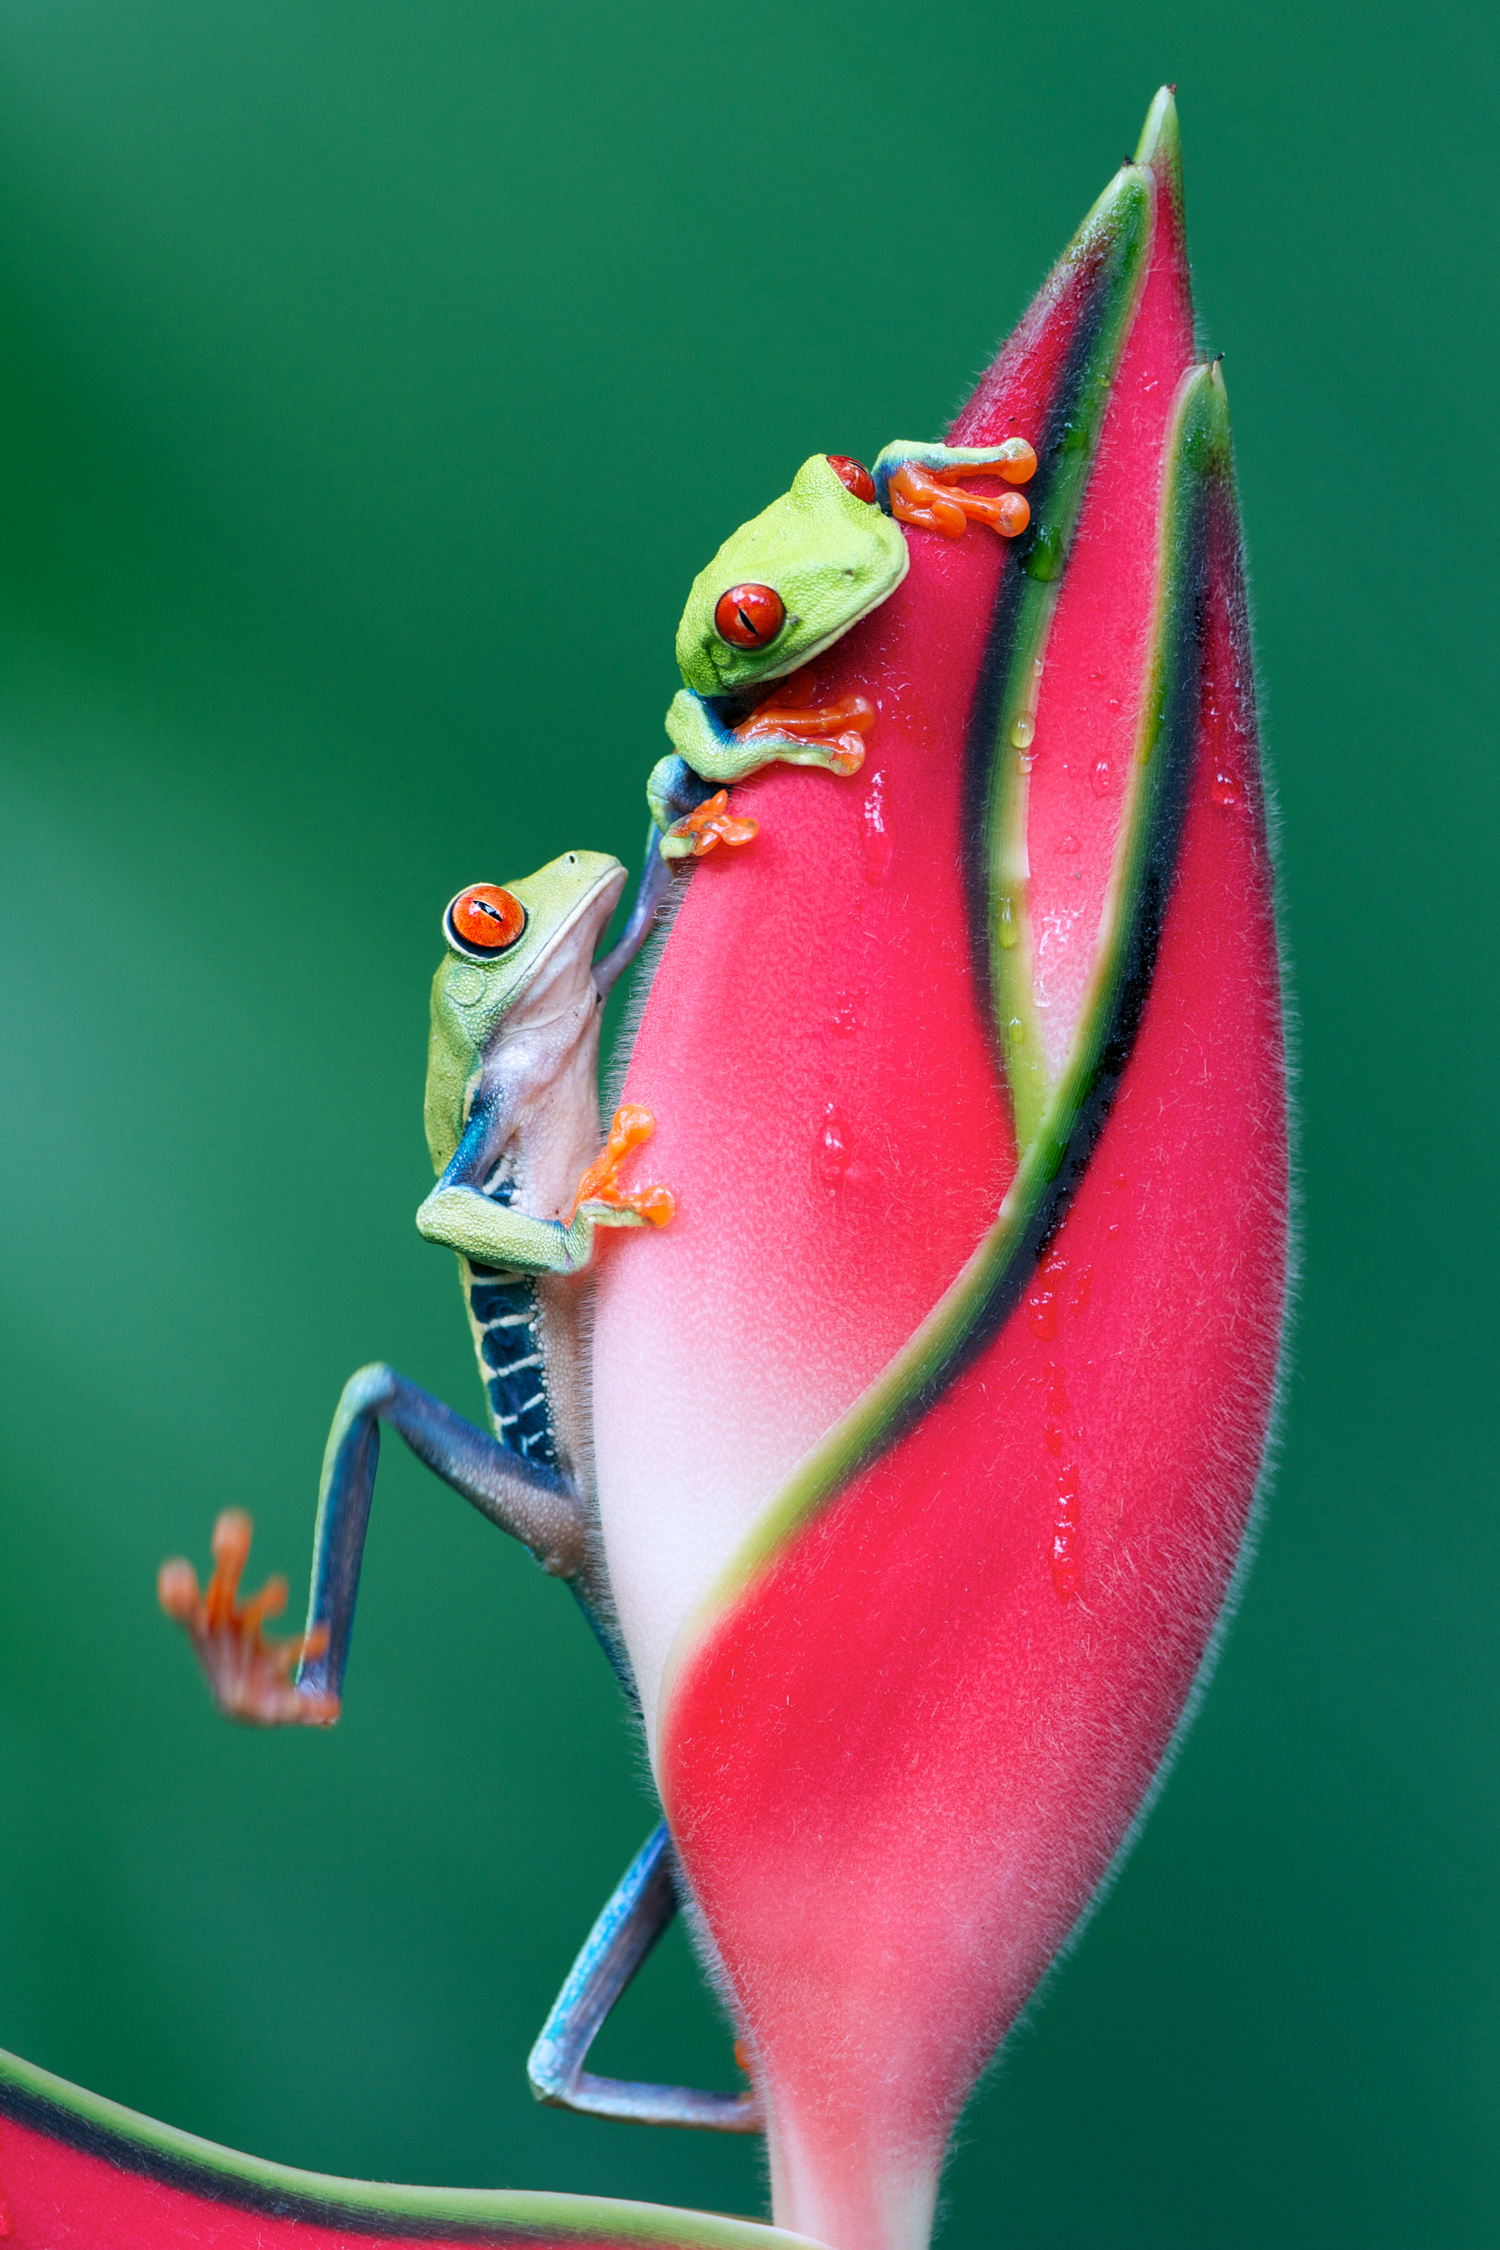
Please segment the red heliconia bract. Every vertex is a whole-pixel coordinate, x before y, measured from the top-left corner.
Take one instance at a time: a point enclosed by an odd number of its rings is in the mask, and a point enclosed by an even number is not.
[[[734,794],[760,835],[694,871],[647,996],[625,1090],[659,1120],[651,1163],[679,1195],[675,1224],[605,1256],[598,1303],[595,1416],[605,1549],[664,1805],[767,2112],[776,2220],[846,2250],[915,2250],[927,2239],[947,2137],[970,2088],[1129,1837],[1204,1666],[1240,1554],[1270,1426],[1286,1274],[1287,1150],[1278,962],[1227,416],[1218,368],[1195,364],[1173,105],[1159,96],[1136,161],[1114,180],[951,433],[963,445],[1027,437],[1038,451],[1030,530],[1015,541],[910,530],[906,581],[820,662],[819,694],[868,696],[879,713],[857,778],[774,766]]]
[[[20,2250],[255,2250],[477,2250],[784,2250],[816,2250],[814,2246],[752,2222],[661,2206],[563,2193],[434,2188],[345,2179],[291,2168],[226,2149],[120,2106],[0,2051],[0,2238]]]

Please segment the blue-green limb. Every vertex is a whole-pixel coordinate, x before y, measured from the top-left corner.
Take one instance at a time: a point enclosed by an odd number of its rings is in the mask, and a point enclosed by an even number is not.
[[[488,1519],[527,1547],[546,1572],[569,1582],[602,1639],[598,1605],[602,1591],[594,1584],[587,1514],[578,1494],[558,1472],[529,1463],[387,1365],[362,1368],[345,1386],[327,1442],[316,1528],[306,1637],[318,1653],[303,1657],[295,1682],[298,1695],[316,1699],[341,1696],[379,1453],[381,1423],[395,1428],[420,1460]]]
[[[755,735],[742,740],[719,708],[721,700],[679,689],[668,709],[665,726],[677,757],[693,774],[715,785],[732,785],[776,762],[841,772],[847,765],[836,742],[800,737],[792,733]],[[648,799],[660,826],[657,798],[669,802],[671,756],[659,762],[648,783]],[[740,723],[752,715],[753,708],[739,713]]]
[[[759,2103],[751,2091],[730,2094],[602,2076],[585,2070],[586,2055],[603,2022],[675,1916],[679,1902],[677,1865],[667,1829],[664,1823],[656,1828],[632,1863],[592,1929],[528,2059],[528,2075],[534,2095],[542,2103],[615,2120],[744,2133],[764,2129]]]

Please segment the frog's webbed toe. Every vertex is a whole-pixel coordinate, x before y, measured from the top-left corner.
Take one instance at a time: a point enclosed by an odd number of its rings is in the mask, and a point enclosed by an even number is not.
[[[877,460],[873,477],[883,506],[899,522],[954,538],[963,537],[971,521],[983,522],[1005,539],[1017,537],[1030,524],[1030,503],[1015,487],[1030,480],[1038,466],[1035,451],[1026,439],[1011,437],[995,448],[954,448],[901,441],[886,448]],[[979,495],[962,489],[967,481],[978,478],[999,481],[1011,489]]]
[[[738,847],[753,840],[759,829],[758,821],[729,811],[728,789],[720,788],[690,811],[672,822],[661,838],[660,849],[663,859],[672,860],[702,857],[722,843],[730,847]]]
[[[633,1150],[652,1137],[656,1122],[651,1112],[638,1105],[626,1105],[616,1111],[603,1151],[581,1178],[574,1202],[574,1215],[585,1215],[597,1225],[616,1226],[648,1225],[665,1226],[675,1214],[676,1202],[671,1190],[659,1184],[634,1191],[621,1186],[617,1174]]]
[[[285,1579],[271,1578],[258,1594],[241,1603],[237,1595],[253,1537],[252,1519],[244,1511],[231,1508],[218,1516],[212,1540],[215,1567],[207,1589],[201,1593],[193,1566],[182,1559],[165,1562],[158,1575],[158,1595],[163,1611],[182,1625],[192,1643],[216,1704],[225,1715],[255,1726],[330,1725],[339,1717],[338,1696],[299,1690],[291,1677],[302,1660],[321,1654],[326,1632],[269,1642],[263,1635],[264,1621],[284,1611],[288,1591]]]

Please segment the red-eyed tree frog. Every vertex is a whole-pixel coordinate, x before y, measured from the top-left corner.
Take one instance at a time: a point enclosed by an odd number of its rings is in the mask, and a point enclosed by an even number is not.
[[[726,787],[775,762],[820,767],[844,776],[858,771],[876,711],[867,698],[855,694],[822,704],[817,700],[816,659],[893,594],[909,569],[904,523],[958,537],[977,519],[1009,539],[1026,529],[1031,509],[1018,487],[1036,472],[1036,454],[1025,438],[1011,438],[993,447],[956,447],[899,440],[881,451],[872,473],[848,456],[818,454],[802,464],[789,491],[734,533],[695,580],[676,637],[676,657],[685,685],[670,705],[665,726],[674,751],[653,769],[647,793],[667,860],[700,856],[716,845],[748,842],[756,826],[729,813]],[[972,478],[998,481],[1007,489],[983,496],[962,489]]]
[[[391,1424],[426,1465],[570,1586],[633,1703],[635,1686],[616,1631],[597,1535],[588,1375],[590,1268],[597,1229],[667,1225],[674,1211],[668,1188],[625,1189],[617,1173],[655,1125],[638,1104],[618,1111],[601,1152],[596,1072],[603,1001],[646,937],[670,874],[653,852],[621,940],[597,962],[592,956],[627,879],[618,860],[580,850],[509,886],[472,885],[452,899],[442,919],[446,950],[433,982],[425,1121],[437,1183],[416,1214],[423,1236],[455,1250],[494,1434],[487,1434],[385,1364],[360,1369],[344,1388],[325,1450],[306,1631],[299,1641],[267,1642],[261,1627],[286,1604],[286,1582],[275,1580],[248,1602],[238,1598],[252,1533],[248,1514],[226,1510],[214,1530],[215,1574],[203,1593],[187,1561],[166,1563],[158,1579],[162,1606],[187,1629],[216,1702],[226,1715],[255,1725],[329,1725],[338,1717],[378,1457],[380,1423]],[[678,1909],[674,1856],[661,1826],[633,1861],[587,1942],[531,2058],[532,2085],[540,2100],[619,2118],[753,2132],[760,2115],[752,2096],[600,2078],[581,2067],[601,2018]]]
[[[644,939],[655,898],[644,894],[621,942],[596,965],[592,956],[625,884],[625,868],[607,855],[575,851],[510,886],[474,885],[458,894],[444,913],[445,954],[434,979],[425,1117],[437,1184],[416,1215],[424,1237],[455,1249],[493,1427],[489,1436],[383,1364],[359,1370],[343,1391],[325,1454],[306,1635],[302,1643],[266,1644],[259,1628],[285,1601],[284,1584],[241,1606],[236,1590],[249,1548],[249,1518],[230,1510],[215,1530],[216,1575],[203,1597],[188,1563],[163,1566],[161,1603],[187,1629],[220,1709],[255,1725],[326,1724],[337,1718],[383,1421],[394,1426],[427,1465],[570,1585],[613,1657],[607,1604],[594,1547],[586,1354],[588,1270],[597,1228],[666,1224],[673,1206],[667,1189],[623,1190],[616,1173],[654,1124],[640,1107],[620,1112],[600,1153],[596,1069],[602,1008],[610,986]]]

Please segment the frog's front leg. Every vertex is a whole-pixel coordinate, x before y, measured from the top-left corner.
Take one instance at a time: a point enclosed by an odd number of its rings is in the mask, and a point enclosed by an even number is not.
[[[251,1520],[242,1510],[225,1511],[214,1528],[214,1574],[203,1594],[189,1562],[165,1563],[157,1581],[162,1608],[186,1629],[219,1709],[226,1715],[253,1725],[329,1725],[338,1717],[379,1452],[380,1424],[395,1427],[418,1458],[487,1518],[522,1542],[547,1572],[568,1581],[602,1640],[603,1592],[590,1544],[587,1511],[573,1486],[557,1472],[524,1460],[387,1365],[363,1368],[345,1385],[325,1449],[307,1623],[301,1640],[267,1641],[261,1626],[286,1606],[286,1581],[272,1579],[259,1595],[242,1604],[237,1593],[251,1544]]]
[[[680,690],[669,708],[665,728],[677,754],[661,760],[648,781],[648,800],[662,839],[660,848],[664,860],[699,857],[720,842],[735,845],[751,840],[758,825],[730,811],[725,789],[774,763],[819,767],[844,777],[858,770],[866,754],[865,738],[877,718],[873,702],[858,693],[816,702],[817,668],[810,664],[770,683],[768,693],[746,714],[735,717],[732,703]],[[713,783],[725,785],[711,795]]]
[[[1030,524],[1030,502],[1014,487],[1029,482],[1038,466],[1035,451],[1026,439],[1011,438],[994,448],[955,447],[899,440],[884,449],[875,463],[873,478],[880,506],[898,521],[954,538],[963,537],[971,521],[983,522],[1006,539],[1017,537]],[[982,496],[962,489],[972,479],[999,481],[1013,489]]]
[[[871,700],[858,693],[816,702],[817,666],[810,664],[769,682],[764,698],[736,716],[731,699],[706,697],[680,689],[669,708],[665,728],[679,756],[705,781],[730,786],[773,762],[820,767],[844,776],[857,771],[865,755],[864,739],[877,717]]]
[[[494,1122],[487,1109],[477,1104],[453,1158],[417,1212],[417,1227],[425,1238],[453,1248],[475,1264],[520,1274],[577,1274],[591,1262],[597,1227],[665,1226],[676,1208],[670,1190],[657,1184],[637,1191],[622,1187],[617,1176],[628,1157],[654,1133],[654,1118],[635,1104],[617,1111],[602,1152],[582,1175],[567,1219],[540,1219],[490,1195],[479,1173],[493,1168]]]

